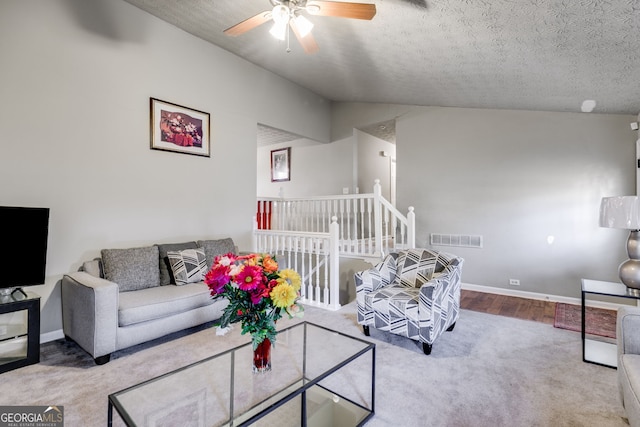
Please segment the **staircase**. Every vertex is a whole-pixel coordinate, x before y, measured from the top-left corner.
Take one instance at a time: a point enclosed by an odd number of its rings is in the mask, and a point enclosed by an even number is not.
[[[301,302],[332,310],[339,310],[339,257],[359,258],[371,263],[379,262],[387,253],[397,250],[415,247],[415,216],[413,207],[409,207],[406,217],[381,195],[380,181],[376,179],[372,193],[365,194],[326,196],[307,198],[258,198],[254,231],[253,251],[275,254],[280,264],[297,271],[302,276]]]

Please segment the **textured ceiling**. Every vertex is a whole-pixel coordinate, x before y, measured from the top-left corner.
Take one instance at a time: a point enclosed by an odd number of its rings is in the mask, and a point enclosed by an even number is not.
[[[279,143],[289,142],[301,139],[304,137],[283,130],[260,124],[258,124],[257,129],[257,136],[258,146],[264,146],[271,145]]]
[[[640,0],[361,0],[377,4],[377,14],[371,21],[319,16],[307,16],[315,25],[313,33],[320,49],[316,54],[306,55],[292,36],[290,53],[286,53],[286,44],[269,36],[270,22],[237,37],[226,36],[222,30],[272,7],[268,0],[125,0],[176,26],[332,100],[399,104],[579,112],[584,99],[596,100],[595,113],[637,114],[640,110]]]
[[[374,136],[385,141],[395,144],[396,140],[396,132],[395,119],[371,124],[358,129],[364,132]]]

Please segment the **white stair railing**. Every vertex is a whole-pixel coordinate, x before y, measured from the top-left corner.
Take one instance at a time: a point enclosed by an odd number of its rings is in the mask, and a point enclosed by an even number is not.
[[[365,194],[325,196],[308,198],[258,198],[256,216],[254,222],[253,251],[273,253],[280,264],[297,271],[303,279],[301,294],[302,302],[333,310],[339,309],[339,256],[362,258],[368,260],[381,259],[391,251],[415,247],[415,220],[414,207],[409,207],[406,217],[381,195],[380,180],[375,180],[373,193]]]
[[[258,220],[255,223],[253,248],[254,252],[274,254],[281,268],[291,268],[297,271],[302,278],[301,295],[301,302],[332,310],[340,309],[339,296],[339,264],[338,231],[339,227],[336,217],[333,217],[327,233],[257,229]]]
[[[375,180],[373,193],[364,194],[324,196],[308,198],[258,198],[256,221],[258,230],[276,230],[298,232],[315,232],[324,233],[329,232],[332,217],[336,217],[339,224],[339,241],[338,245],[341,255],[355,257],[379,258],[391,251],[415,246],[415,215],[411,206],[406,216],[401,213],[381,195],[381,188],[379,180]]]

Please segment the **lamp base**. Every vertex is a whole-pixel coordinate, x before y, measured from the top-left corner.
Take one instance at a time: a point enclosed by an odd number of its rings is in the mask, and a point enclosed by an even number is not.
[[[622,263],[619,267],[619,275],[620,279],[627,287],[640,290],[640,259],[629,259]]]

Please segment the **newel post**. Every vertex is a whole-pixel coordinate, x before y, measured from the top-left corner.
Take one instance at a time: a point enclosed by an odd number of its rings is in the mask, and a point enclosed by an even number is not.
[[[374,182],[373,196],[374,208],[374,251],[376,255],[382,255],[382,216],[381,193],[381,189],[380,180],[376,179]]]
[[[253,216],[252,239],[252,252],[256,253],[258,252],[257,235],[258,226],[257,221],[257,216]]]
[[[408,209],[407,220],[407,239],[408,249],[412,249],[416,247],[415,242],[415,218],[414,207],[410,206]]]
[[[339,240],[340,234],[339,225],[337,221],[337,216],[331,216],[331,223],[329,229],[330,238],[329,242],[330,248],[330,258],[329,260],[330,264],[329,268],[330,282],[329,281],[330,289],[329,308],[333,310],[337,310],[340,308],[339,297],[339,269],[340,253]],[[325,297],[325,302],[326,301],[326,294]]]

